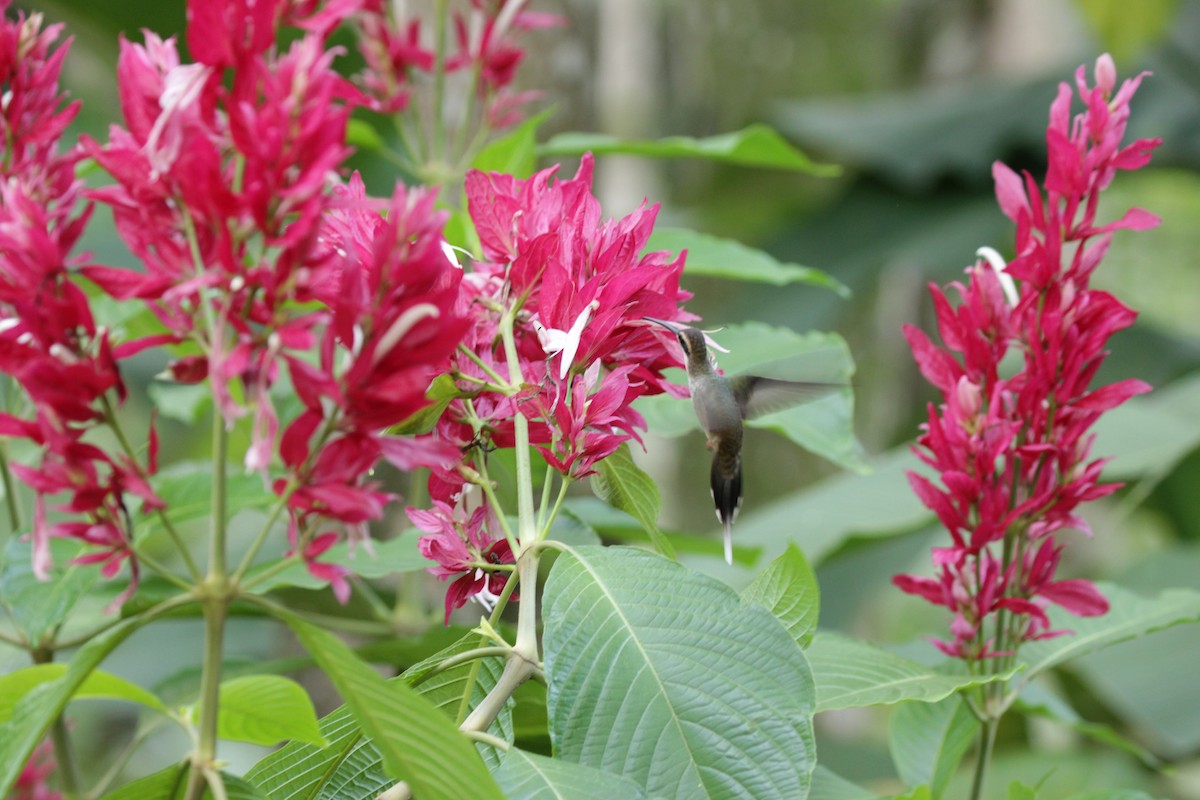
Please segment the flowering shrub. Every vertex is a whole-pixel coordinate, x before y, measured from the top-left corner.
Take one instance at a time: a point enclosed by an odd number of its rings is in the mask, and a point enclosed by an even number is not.
[[[1074,86],[1086,110],[1071,118],[1072,87],[1063,82],[1051,108],[1046,140],[1050,163],[1042,189],[1028,172],[1021,176],[1000,162],[993,169],[1000,209],[1016,224],[1015,258],[1006,265],[988,249],[970,270],[967,285],[951,284],[962,300],[954,307],[943,288],[930,286],[944,348],[937,347],[919,328],[909,325],[903,329],[923,375],[942,393],[941,406],[930,405],[916,454],[939,475],[941,487],[917,472],[909,472],[910,486],[949,532],[953,545],[933,550],[937,578],[896,575],[898,588],[952,610],[951,642],[934,641],[946,655],[965,660],[973,670],[1002,671],[975,663],[985,658],[1011,665],[1022,643],[1071,633],[1053,627],[1044,609],[1052,602],[1079,616],[1103,615],[1110,605],[1091,581],[1055,576],[1064,544],[1057,537],[1070,528],[1092,535],[1088,523],[1076,512],[1080,504],[1112,494],[1121,484],[1099,482],[1105,458],[1091,459],[1092,428],[1102,414],[1151,387],[1136,378],[1092,388],[1110,335],[1131,325],[1137,314],[1108,293],[1088,286],[1117,229],[1143,230],[1159,224],[1157,217],[1135,208],[1113,223],[1096,224],[1099,193],[1108,187],[1118,170],[1135,170],[1145,165],[1160,140],[1138,140],[1123,146],[1130,101],[1143,76],[1127,80],[1117,90],[1114,63],[1106,54],[1096,61],[1092,86],[1080,66]],[[987,722],[1002,709],[985,701],[978,707]],[[1021,365],[1011,372],[1004,363],[1011,352]]]

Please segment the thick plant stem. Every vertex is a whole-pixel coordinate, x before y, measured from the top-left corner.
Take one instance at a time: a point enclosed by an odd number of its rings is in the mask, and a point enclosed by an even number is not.
[[[196,751],[193,758],[185,800],[199,800],[203,795],[206,779],[205,770],[215,769],[216,755],[219,694],[223,653],[223,639],[228,607],[227,597],[209,597],[204,606],[205,630],[204,657],[202,668],[199,707],[199,731]]]
[[[203,604],[205,633],[199,704],[198,737],[184,800],[201,800],[208,775],[216,774],[217,734],[225,625],[231,596],[226,553],[226,507],[228,434],[221,413],[213,413],[212,496],[208,575],[198,588]]]
[[[81,784],[77,759],[68,732],[64,717],[60,714],[55,719],[50,729],[50,738],[52,742],[56,767],[55,773],[62,793],[66,800],[75,800],[80,797]],[[48,647],[40,647],[33,650],[31,654],[35,664],[47,664],[53,661],[54,651]]]
[[[973,800],[981,800],[991,757],[995,742],[999,719],[992,717],[988,717],[983,720],[970,797]]]

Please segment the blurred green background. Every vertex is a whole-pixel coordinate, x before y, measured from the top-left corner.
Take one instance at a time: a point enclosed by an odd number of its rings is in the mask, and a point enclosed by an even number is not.
[[[1100,216],[1112,218],[1136,204],[1164,218],[1156,231],[1119,234],[1094,281],[1142,313],[1135,327],[1117,336],[1100,380],[1141,377],[1157,389],[1106,418],[1093,454],[1116,457],[1105,475],[1128,483],[1120,493],[1085,510],[1097,536],[1067,548],[1063,571],[1153,592],[1168,586],[1200,586],[1200,264],[1200,2],[1096,0],[739,0],[539,0],[532,7],[566,15],[567,30],[537,34],[519,80],[557,109],[542,133],[583,130],[643,138],[711,135],[766,121],[812,156],[844,167],[835,180],[689,161],[600,158],[596,185],[607,215],[624,215],[646,197],[663,205],[660,221],[741,240],[786,261],[823,269],[854,290],[847,300],[823,289],[688,279],[692,308],[710,327],[759,320],[800,331],[836,331],[848,340],[856,362],[856,429],[875,469],[869,476],[843,473],[766,431],[750,430],[746,446],[746,503],[734,536],[772,556],[794,539],[817,567],[822,589],[822,627],[845,630],[929,661],[936,653],[921,639],[947,627],[945,615],[891,587],[891,574],[928,570],[928,548],[942,536],[908,490],[902,471],[914,462],[906,449],[932,393],[917,374],[899,329],[906,321],[933,329],[926,284],[957,279],[983,244],[1011,256],[1012,227],[993,202],[990,165],[995,160],[1043,174],[1045,119],[1058,82],[1106,50],[1114,54],[1120,77],[1152,71],[1134,101],[1130,136],[1165,139],[1150,168],[1117,177]],[[1010,779],[1042,784],[1046,798],[1090,788],[1140,787],[1159,797],[1200,798],[1200,630],[1184,626],[1073,662],[1042,685],[1056,712],[1011,718],[1003,728],[991,788],[999,798]],[[65,23],[75,39],[63,79],[72,95],[85,101],[77,127],[99,138],[119,116],[114,71],[119,33],[136,41],[142,28],[173,36],[183,31],[184,3],[159,0],[63,0],[16,4]],[[664,529],[715,535],[702,436],[662,439],[652,433],[640,460],[662,489]],[[887,711],[826,713],[818,718],[819,758],[842,775],[881,792],[900,790],[887,754]],[[144,629],[106,667],[147,686],[167,684],[186,697],[199,650],[200,622],[180,621]],[[385,646],[399,664],[446,640],[438,628],[441,587],[416,572],[378,589],[407,599],[411,612],[394,629],[428,638]],[[132,711],[94,703],[78,724],[97,772],[134,727]],[[252,661],[288,656],[286,639],[267,623],[242,619],[233,628],[230,659]],[[159,767],[187,747],[179,736],[154,733],[129,765],[129,777]],[[164,459],[203,457],[208,435],[168,421]],[[102,209],[88,245],[102,262],[129,263]],[[366,643],[378,629],[355,630],[354,612],[296,593]],[[739,585],[753,573],[706,557],[691,563]],[[223,750],[237,772],[258,758],[261,749],[233,746]],[[134,382],[148,383],[161,364],[148,364]],[[331,698],[314,676],[317,697]],[[1123,750],[1097,740],[1118,737]]]

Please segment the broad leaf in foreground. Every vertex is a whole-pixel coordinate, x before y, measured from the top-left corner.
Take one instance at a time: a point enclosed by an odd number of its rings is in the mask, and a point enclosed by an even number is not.
[[[414,794],[424,800],[459,800],[467,796],[481,800],[503,800],[503,796],[470,741],[429,701],[400,681],[387,682],[335,636],[277,608],[274,613],[289,626],[338,690],[363,731],[378,749],[389,775],[407,780]]]
[[[823,631],[817,635],[806,652],[817,686],[817,712],[862,707],[913,700],[936,702],[963,688],[1006,678],[1008,675],[990,676],[955,675],[938,672],[865,642]]]
[[[582,547],[558,557],[544,590],[544,642],[551,741],[559,757],[630,777],[651,795],[672,798],[806,797],[815,760],[811,719],[814,709],[812,680],[803,652],[776,618],[760,606],[744,604],[728,586],[659,556],[631,548]]]
[[[347,707],[343,706],[320,720],[320,731],[329,744],[323,748],[296,740],[265,757],[246,774],[247,779],[276,800],[356,800],[374,797],[393,783],[384,770],[380,753],[367,737]],[[389,681],[413,684],[417,693],[432,701],[450,720],[455,718],[474,663],[465,663],[431,676],[433,666],[479,645],[479,635],[471,634],[408,669],[403,675]],[[476,705],[495,683],[503,668],[502,658],[481,658],[471,703]],[[510,710],[505,707],[488,733],[512,742],[512,725]],[[492,748],[477,744],[487,761],[493,757]]]
[[[68,671],[68,664],[53,663],[29,666],[0,677],[0,723],[7,722],[12,716],[20,698],[39,686],[62,678]],[[74,693],[73,698],[95,698],[125,700],[165,713],[166,708],[158,697],[133,683],[107,672],[96,670],[90,673]]]
[[[592,477],[593,490],[599,497],[612,506],[631,515],[640,522],[650,538],[656,550],[669,558],[675,558],[675,551],[669,540],[658,529],[657,520],[661,504],[661,498],[657,486],[651,478],[634,463],[628,444],[622,444],[616,451],[597,464],[598,473]]]
[[[500,767],[493,775],[509,797],[524,800],[561,800],[566,797],[572,800],[641,800],[647,797],[637,784],[627,778],[577,763],[525,752],[514,748],[504,755]]]
[[[801,647],[807,647],[811,643],[817,624],[819,609],[819,588],[816,577],[803,554],[794,544],[789,543],[785,552],[770,563],[740,594],[745,602],[760,605],[773,613]]]
[[[979,729],[979,723],[958,696],[952,696],[935,703],[912,702],[901,705],[892,716],[889,726],[889,748],[899,776],[906,786],[913,787],[928,785],[934,800],[941,797],[962,758],[970,747]]]
[[[37,686],[19,699],[14,705],[11,719],[0,725],[0,797],[6,794],[21,771],[36,745],[41,741],[52,722],[83,683],[108,654],[135,631],[155,617],[172,608],[188,604],[190,600],[182,599],[177,602],[164,604],[155,610],[124,621],[88,642],[73,656],[61,678]]]
[[[223,681],[220,687],[219,700],[218,734],[221,738],[270,746],[290,738],[323,746],[325,742],[319,731],[315,711],[311,700],[303,688],[294,681],[278,675],[250,675]]]
[[[187,787],[189,767],[185,764],[176,764],[152,774],[133,781],[103,796],[100,800],[183,800]],[[225,796],[225,800],[267,800],[267,796],[243,779],[222,772]],[[212,789],[206,789],[204,796],[205,800],[213,800]]]

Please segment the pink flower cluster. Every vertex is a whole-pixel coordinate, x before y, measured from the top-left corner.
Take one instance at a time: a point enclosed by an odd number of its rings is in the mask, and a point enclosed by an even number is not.
[[[474,89],[483,107],[483,117],[491,128],[504,128],[520,120],[520,107],[538,96],[535,92],[513,93],[510,86],[526,52],[511,41],[517,32],[561,25],[564,21],[558,16],[525,10],[526,0],[471,0],[454,11],[453,19],[457,49],[449,53],[442,67],[446,73],[469,72],[474,82]],[[361,12],[355,18],[359,36],[359,50],[367,66],[356,79],[367,95],[374,110],[389,113],[404,110],[410,103],[410,86],[416,73],[430,73],[439,66],[434,46],[423,39],[421,18],[404,16],[404,5],[380,0],[363,0]]]
[[[344,568],[317,561],[341,536],[322,527],[333,520],[356,539],[392,498],[368,477],[381,457],[407,470],[419,465],[442,466],[455,450],[387,435],[384,431],[428,403],[424,392],[466,328],[454,310],[461,273],[441,251],[443,215],[433,211],[434,195],[398,186],[389,202],[368,198],[357,174],[345,185],[336,174],[349,152],[344,136],[350,111],[367,100],[331,66],[338,49],[325,47],[325,37],[358,3],[333,3],[317,13],[305,3],[193,0],[189,5],[188,46],[200,62],[181,64],[173,43],[146,33],[146,46],[123,43],[118,75],[127,129],[113,128],[106,146],[88,140],[86,149],[118,182],[93,194],[112,208],[119,232],[145,269],[90,267],[84,273],[116,298],[144,300],[168,331],[124,346],[125,353],[164,343],[181,347],[169,370],[182,383],[210,379],[217,402],[228,423],[252,413],[252,441],[245,457],[246,468],[269,473],[277,451],[286,475],[273,483],[290,510],[289,536],[314,576],[330,582],[341,600],[349,595]],[[304,409],[278,437],[280,422],[271,396],[285,368]],[[284,52],[277,41],[280,26],[291,22],[307,31]]]
[[[573,179],[552,181],[556,168],[547,169],[524,181],[500,174],[470,173],[467,178],[468,207],[486,258],[464,277],[457,307],[471,322],[452,368],[460,389],[471,397],[454,401],[438,423],[437,436],[462,448],[464,462],[455,469],[436,470],[429,485],[435,504],[433,511],[408,510],[415,524],[429,535],[422,538],[422,552],[442,565],[434,573],[446,578],[463,572],[477,592],[488,561],[512,561],[512,552],[495,529],[461,509],[467,483],[478,479],[470,465],[477,445],[512,447],[514,415],[522,413],[530,422],[530,440],[550,466],[571,480],[593,474],[596,464],[645,428],[645,421],[630,405],[638,396],[684,391],[663,378],[665,368],[682,366],[675,338],[645,317],[684,322],[696,319],[679,306],[691,296],[680,288],[684,259],[661,251],[643,254],[658,208],[645,205],[622,219],[604,221],[591,190],[593,160],[588,154]],[[514,353],[505,352],[499,331],[502,316],[515,308]],[[487,386],[496,376],[508,382],[513,374],[520,375],[520,390],[506,393]],[[471,593],[458,586],[447,595],[447,611],[463,603]]]
[[[1075,75],[1075,88],[1086,110],[1071,118],[1072,87],[1063,83],[1051,108],[1047,137],[1049,167],[1042,190],[1028,173],[1021,176],[999,162],[993,168],[1000,208],[1016,225],[1015,259],[1002,270],[983,260],[968,271],[968,284],[950,284],[962,299],[955,307],[941,288],[931,286],[943,348],[909,325],[904,330],[922,374],[941,391],[942,404],[931,406],[916,452],[939,476],[941,485],[910,472],[912,489],[949,531],[953,545],[933,550],[937,578],[896,575],[896,586],[953,611],[952,642],[936,642],[950,656],[972,660],[1010,653],[1025,641],[1055,636],[1044,610],[1051,602],[1084,617],[1106,613],[1108,603],[1088,580],[1055,578],[1062,547],[1055,535],[1068,528],[1091,532],[1076,510],[1081,503],[1112,494],[1120,485],[1099,483],[1104,459],[1090,459],[1093,425],[1103,413],[1151,387],[1135,379],[1091,389],[1110,335],[1132,324],[1136,314],[1108,293],[1088,287],[1116,229],[1146,230],[1159,222],[1153,215],[1135,208],[1113,223],[1095,223],[1097,200],[1117,171],[1143,167],[1160,140],[1138,140],[1122,147],[1132,97],[1143,76],[1124,81],[1118,90],[1112,61],[1106,54],[1095,62],[1095,86],[1089,86],[1082,66]],[[1022,362],[1015,374],[1007,375],[1000,364],[1011,354]]]
[[[135,585],[139,567],[130,550],[131,534],[127,495],[140,498],[148,509],[162,506],[145,479],[155,471],[156,439],[151,425],[147,464],[137,463],[131,454],[113,454],[88,440],[88,435],[111,411],[110,391],[123,401],[125,392],[108,332],[96,326],[85,293],[72,281],[69,273],[81,263],[70,256],[92,210],[78,208],[84,184],[74,175],[78,152],[59,153],[59,139],[79,108],[78,102],[64,106],[57,81],[68,46],[54,47],[62,26],[42,27],[40,14],[0,19],[0,140],[6,145],[0,164],[0,370],[15,379],[30,400],[29,416],[0,413],[0,435],[29,439],[41,449],[38,467],[14,463],[11,470],[37,493],[33,524],[34,572],[44,579],[50,566],[49,538],[57,536],[75,537],[93,548],[77,560],[85,563],[104,562],[103,572],[111,578],[129,558]],[[47,520],[46,498],[66,494],[59,521]],[[0,0],[0,15],[8,9],[8,0]]]
[[[53,755],[51,742],[47,740],[37,747],[16,780],[10,793],[6,796],[6,800],[62,800],[62,794],[48,787],[48,779],[54,775],[56,767]]]

